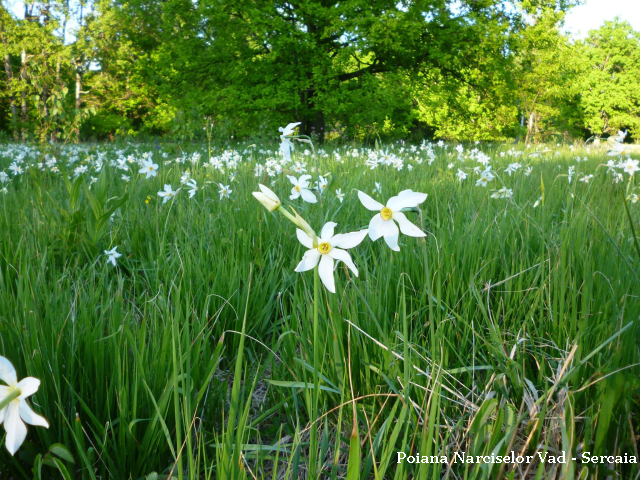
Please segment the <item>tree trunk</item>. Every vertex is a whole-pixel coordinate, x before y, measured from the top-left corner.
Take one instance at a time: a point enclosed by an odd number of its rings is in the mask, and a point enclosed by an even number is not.
[[[518,134],[515,143],[518,144],[520,143],[521,136],[522,130],[524,126],[525,118],[525,112],[523,111],[521,115],[520,124],[520,129],[518,130]]]
[[[27,87],[26,89],[27,74],[26,70],[27,66],[27,57],[26,50],[23,49],[21,53],[21,80],[22,84],[21,101],[21,117],[23,133],[23,139],[26,131],[27,113]]]
[[[300,130],[301,134],[306,135],[313,138],[317,138],[318,143],[323,144],[325,134],[324,129],[325,125],[323,112],[317,108],[314,101],[316,96],[315,93],[316,93],[315,89],[311,88],[301,92],[301,99],[302,103],[305,107]]]
[[[535,118],[535,113],[536,112],[532,111],[529,116],[528,126],[527,133],[525,140],[525,144],[529,143],[530,139],[533,135],[534,124]]]
[[[76,73],[75,96],[75,108],[80,110],[81,102],[81,96],[82,78],[82,74],[81,65],[77,63],[76,68]]]
[[[49,90],[47,80],[49,68],[49,64],[48,60],[49,58],[49,54],[45,53],[45,57],[44,68],[45,66],[44,82],[42,88],[42,95],[43,109],[44,117],[48,120],[49,115],[49,111],[47,103],[48,98],[49,94]]]
[[[58,53],[56,64],[56,84],[61,87],[61,57]],[[56,142],[58,137],[59,131],[58,125],[57,118],[54,117],[55,127],[52,133],[52,139],[51,137],[52,142]]]
[[[14,139],[18,139],[17,122],[17,115],[16,98],[12,83],[13,74],[12,70],[10,54],[7,52],[4,57],[4,66],[6,78],[7,89],[10,95],[9,94],[11,113],[11,119],[13,135]],[[2,33],[2,43],[6,46],[7,42],[3,30]]]

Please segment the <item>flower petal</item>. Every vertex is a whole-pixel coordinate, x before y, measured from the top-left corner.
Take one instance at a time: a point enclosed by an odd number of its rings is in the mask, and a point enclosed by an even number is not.
[[[293,186],[298,185],[298,179],[296,179],[296,177],[289,175],[287,175],[287,177]]]
[[[317,203],[317,199],[316,197],[310,190],[303,188],[300,192],[301,197],[302,196],[303,200],[309,203]]]
[[[279,202],[279,199],[275,193],[267,187],[261,184],[258,185],[260,189],[267,197],[276,202]]]
[[[343,261],[352,272],[358,277],[358,271],[349,254],[349,253],[344,250],[337,248],[332,248],[329,255],[336,260]]]
[[[394,221],[385,222],[391,225],[384,236],[384,240],[391,249],[395,251],[399,251],[398,243],[398,239],[399,233],[398,228]]]
[[[17,386],[22,392],[19,398],[24,399],[36,393],[40,385],[40,380],[33,377],[26,377],[19,382]]]
[[[28,424],[35,426],[39,426],[49,428],[49,424],[45,418],[35,413],[28,404],[24,401],[20,401],[19,408],[20,418],[21,416],[22,420]]]
[[[321,254],[315,249],[311,249],[304,254],[303,258],[300,262],[295,269],[296,272],[302,272],[307,271],[314,268],[318,263],[319,258]]]
[[[397,221],[401,232],[405,235],[413,237],[423,237],[427,235],[415,225],[407,219],[403,212],[394,212],[392,216],[393,220]]]
[[[365,193],[358,190],[358,196],[361,202],[368,210],[373,211],[380,211],[384,206]]]
[[[284,134],[282,135],[288,135],[292,134],[296,126],[300,124],[302,122],[296,122],[294,123],[289,123],[283,130],[281,126],[279,130],[280,131]]]
[[[331,240],[331,245],[338,248],[349,249],[354,247],[360,244],[364,239],[368,233],[368,229],[364,229],[356,232],[335,235]]]
[[[334,230],[336,225],[337,227],[337,223],[333,222],[327,222],[323,227],[321,231],[320,237],[322,241],[327,242],[334,236]]]
[[[390,198],[387,203],[387,207],[391,209],[394,212],[398,211],[404,208],[414,207],[425,201],[428,195],[423,193],[415,192],[409,190],[405,190],[396,196]]]
[[[379,213],[373,217],[369,225],[369,235],[370,239],[374,241],[381,237],[386,235],[391,234],[395,231],[397,232],[397,228],[392,220],[384,221]]]
[[[0,356],[0,379],[5,383],[10,386],[17,386],[17,375],[15,369],[9,360],[4,357]]]
[[[19,408],[20,410],[20,402],[12,401],[6,408],[7,412],[5,414],[4,426],[6,431],[5,445],[10,454],[13,456],[21,446],[27,434],[27,429],[20,417]]]
[[[320,278],[325,286],[330,292],[335,293],[335,284],[333,274],[334,261],[332,257],[328,255],[323,255],[319,265],[318,271]]]
[[[302,230],[300,229],[296,229],[296,234],[298,239],[302,245],[309,249],[313,249],[313,242],[311,238]]]

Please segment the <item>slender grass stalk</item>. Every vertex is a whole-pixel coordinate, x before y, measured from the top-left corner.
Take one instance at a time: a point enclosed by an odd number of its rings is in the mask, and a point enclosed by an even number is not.
[[[311,417],[312,425],[310,433],[309,468],[309,472],[314,477],[317,473],[317,431],[318,405],[320,386],[319,382],[320,356],[321,348],[318,335],[319,325],[320,282],[318,270],[318,265],[314,269],[313,333],[313,382],[312,405]]]

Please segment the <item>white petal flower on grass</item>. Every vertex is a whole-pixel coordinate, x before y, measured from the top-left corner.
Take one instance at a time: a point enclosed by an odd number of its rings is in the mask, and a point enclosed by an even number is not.
[[[467,174],[463,171],[464,170],[458,169],[457,176],[460,182],[461,182],[467,178]]]
[[[153,162],[153,161],[149,159],[150,160],[143,160],[142,163],[142,167],[140,173],[145,173],[146,175],[146,179],[157,176],[158,165]]]
[[[299,174],[305,173],[306,171],[306,167],[303,163],[297,162],[296,162],[292,169],[293,169],[293,171]]]
[[[341,189],[337,189],[336,191],[336,195],[340,202],[341,203],[343,202],[345,194],[341,192]]]
[[[252,194],[268,211],[272,212],[281,206],[281,202],[275,193],[267,187],[259,183],[260,192],[252,192]]]
[[[285,127],[278,127],[281,134],[280,138],[282,142],[280,148],[287,162],[291,161],[291,151],[294,147],[289,137],[294,134],[295,128],[302,122],[298,122],[294,123],[290,123]]]
[[[13,162],[9,167],[13,174],[15,176],[19,175],[23,173],[23,169],[15,162]]]
[[[186,182],[185,183],[186,187],[190,189],[188,191],[189,195],[189,198],[193,198],[199,189],[195,180],[196,179],[191,179]]]
[[[0,411],[0,424],[4,423],[4,428],[6,432],[5,445],[7,449],[12,456],[16,453],[26,438],[27,430],[25,423],[35,426],[49,427],[47,420],[33,411],[25,399],[37,393],[41,381],[33,377],[26,377],[18,383],[16,371],[10,361],[4,357],[0,356],[0,380],[7,385],[0,385],[0,403],[9,402]]]
[[[300,229],[296,230],[298,240],[308,249],[305,253],[302,259],[295,269],[296,272],[302,272],[310,270],[314,268],[319,264],[318,271],[320,278],[325,286],[330,292],[335,293],[335,283],[333,274],[334,266],[334,261],[343,261],[356,277],[358,275],[358,271],[350,256],[345,250],[355,247],[363,241],[367,234],[368,230],[363,230],[351,233],[334,235],[334,230],[337,224],[333,222],[329,222],[325,224],[317,241],[317,246],[314,246],[313,240],[305,232]]]
[[[486,170],[480,174],[480,178],[476,181],[476,186],[480,186],[485,187],[489,182],[493,180],[494,176],[492,175],[490,171]]]
[[[9,177],[4,171],[0,171],[0,183],[5,183],[9,181]]]
[[[416,207],[427,199],[427,194],[415,192],[409,189],[401,192],[396,196],[390,198],[387,202],[386,206],[375,200],[363,192],[358,191],[358,196],[364,207],[371,211],[379,211],[371,220],[369,226],[369,237],[373,242],[383,236],[388,246],[395,251],[399,251],[398,240],[399,232],[412,237],[422,237],[427,235],[409,221],[401,210],[405,208]]]
[[[224,185],[220,183],[219,185],[219,189],[220,201],[224,198],[229,198],[229,197],[232,192],[229,185]]]
[[[612,145],[612,147],[610,151],[609,151],[607,155],[610,156],[616,156],[628,153],[629,149],[629,146],[622,143],[617,142]]]
[[[169,184],[165,184],[164,186],[164,190],[159,192],[157,194],[163,198],[163,204],[170,200],[174,198],[180,190],[180,187],[179,189],[175,191],[173,190],[171,185]]]
[[[320,176],[318,180],[316,186],[318,191],[322,196],[322,194],[328,187],[328,180],[324,177]]]
[[[107,257],[107,263],[111,263],[115,268],[117,258],[121,257],[122,255],[115,250],[117,250],[117,246],[110,250],[105,250],[104,253]]]
[[[303,175],[297,179],[293,176],[287,176],[293,186],[291,192],[290,199],[293,200],[297,199],[301,197],[305,201],[309,203],[316,203],[317,199],[315,195],[309,188],[310,187],[309,180],[311,179],[311,175]]]
[[[634,176],[635,172],[639,170],[640,170],[640,166],[639,168],[638,165],[640,161],[636,160],[631,160],[633,159],[629,158],[624,162],[623,162],[621,166],[624,172],[630,175],[630,176]]]
[[[504,187],[494,192],[490,197],[493,198],[511,198],[513,195],[513,190]]]
[[[579,178],[579,181],[586,183],[590,183],[588,182],[593,178],[593,174],[589,174],[591,175],[582,176],[584,177]]]
[[[639,196],[637,194],[633,193],[634,194],[631,194],[629,198],[632,204],[633,203],[637,203],[639,199]]]
[[[379,194],[382,194],[382,188],[380,183],[379,182],[375,182],[375,186],[374,191],[375,192]]]

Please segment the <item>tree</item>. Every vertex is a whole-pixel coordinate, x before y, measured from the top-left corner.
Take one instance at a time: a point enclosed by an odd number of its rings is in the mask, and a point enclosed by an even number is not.
[[[612,22],[607,22],[599,29],[590,32],[583,45],[585,49],[584,55],[585,69],[581,84],[581,107],[584,113],[584,126],[596,135],[615,133],[617,130],[628,129],[632,137],[640,138],[640,33],[634,31],[628,23],[617,19]]]
[[[246,133],[294,119],[301,121],[301,131],[309,135],[313,130],[322,138],[326,122],[354,125],[350,118],[356,111],[362,118],[362,96],[372,97],[371,116],[363,121],[377,121],[381,110],[393,120],[408,121],[406,99],[392,95],[387,105],[384,96],[375,93],[389,93],[387,80],[405,74],[414,79],[416,75],[437,71],[439,75],[482,89],[476,82],[483,79],[473,75],[479,65],[491,63],[497,72],[508,67],[512,46],[509,38],[523,26],[521,13],[498,0],[479,0],[460,2],[454,7],[446,0],[420,0],[401,2],[393,0],[311,0],[264,2],[249,0],[201,0],[194,2],[183,0],[132,0],[121,6],[128,37],[147,52],[147,61],[154,63],[148,70],[160,91],[169,96],[178,89],[180,108],[194,107],[201,114],[230,120],[232,129]],[[529,8],[537,8],[554,2],[527,2]],[[401,94],[403,88],[393,90]],[[398,112],[392,105],[401,107]]]

